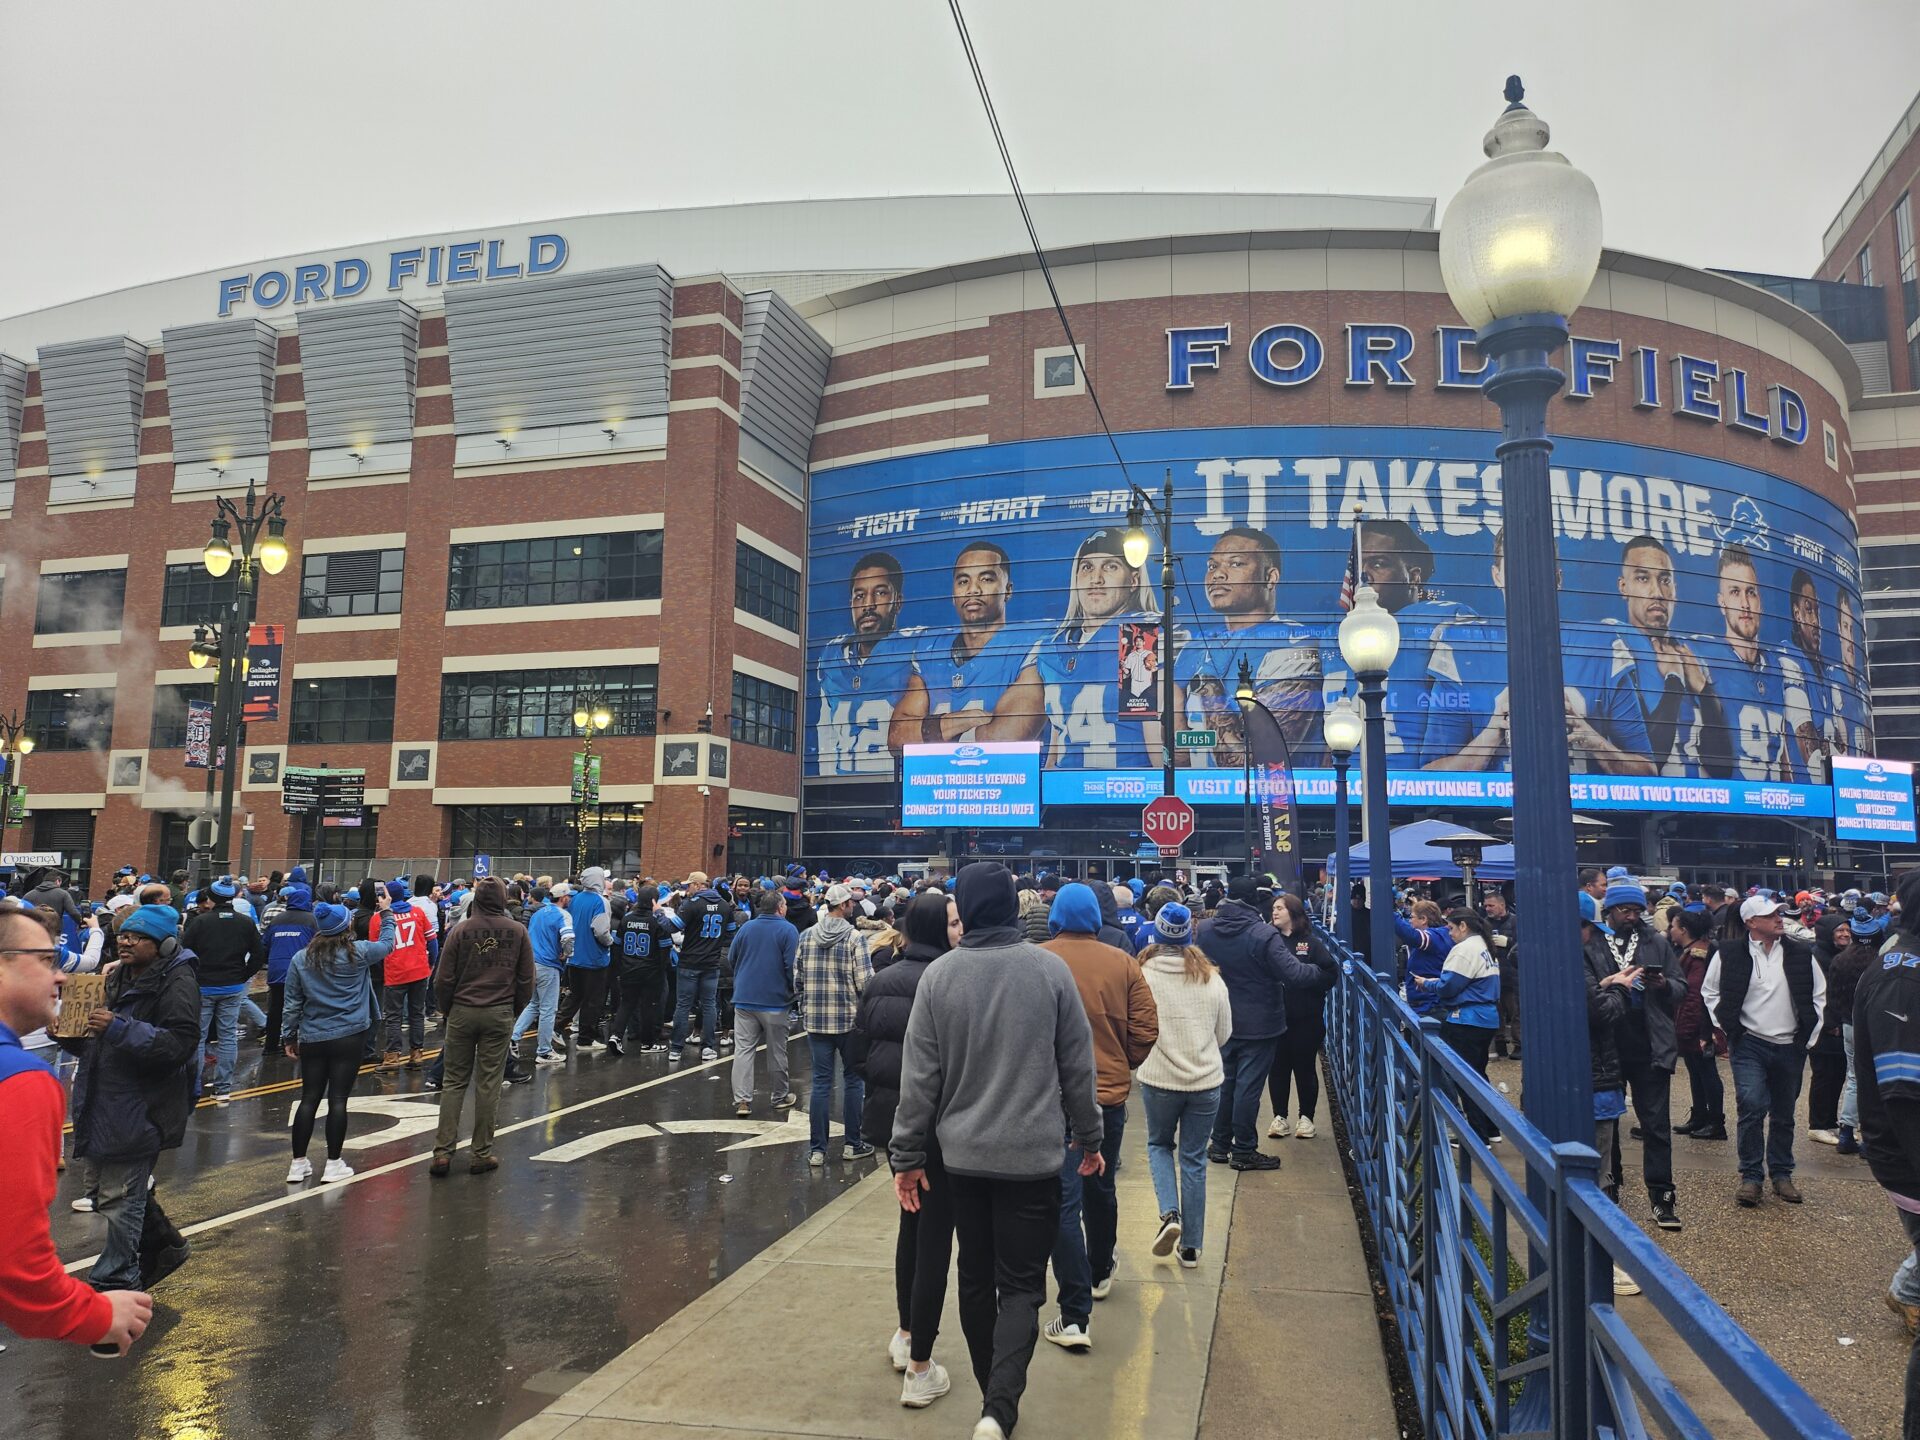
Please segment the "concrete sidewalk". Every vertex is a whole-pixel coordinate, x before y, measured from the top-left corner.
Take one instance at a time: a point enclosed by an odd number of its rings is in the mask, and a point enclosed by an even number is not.
[[[1196,1271],[1150,1256],[1157,1219],[1136,1100],[1120,1174],[1119,1262],[1111,1296],[1094,1306],[1091,1353],[1072,1354],[1038,1341],[1018,1432],[1025,1437],[1107,1436],[1159,1440],[1231,1435],[1392,1437],[1397,1434],[1358,1236],[1331,1138],[1266,1143],[1287,1157],[1284,1171],[1241,1176],[1223,1166],[1209,1167],[1208,1246]],[[777,1242],[639,1343],[511,1433],[514,1440],[761,1440],[798,1435],[831,1440],[909,1440],[969,1433],[980,1403],[958,1322],[953,1282],[935,1355],[952,1374],[953,1390],[925,1412],[904,1409],[885,1348],[895,1326],[892,1268],[898,1209],[884,1169]]]

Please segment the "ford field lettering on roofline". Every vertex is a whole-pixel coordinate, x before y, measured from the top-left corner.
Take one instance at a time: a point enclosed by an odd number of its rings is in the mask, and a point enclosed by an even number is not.
[[[432,287],[543,275],[563,269],[569,256],[569,241],[559,233],[528,236],[524,251],[501,239],[477,239],[436,246],[416,246],[390,251],[379,273],[387,291],[400,291],[410,279]],[[366,258],[348,256],[329,262],[304,263],[285,269],[223,277],[218,283],[218,316],[227,317],[238,304],[250,304],[260,310],[271,310],[287,302],[297,305],[354,298],[366,291],[376,278],[376,267]]]
[[[1633,384],[1636,409],[1662,409],[1668,406],[1663,385],[1670,386],[1675,415],[1799,446],[1808,439],[1809,423],[1804,398],[1787,384],[1772,384],[1761,388],[1743,368],[1721,366],[1714,358],[1678,353],[1664,359],[1657,348],[1643,345],[1628,352],[1620,340],[1574,336],[1563,360],[1568,375],[1567,400],[1591,399],[1599,386],[1620,382]],[[1351,387],[1413,387],[1416,383],[1408,364],[1417,349],[1413,330],[1397,323],[1350,323],[1345,326],[1344,385]],[[1248,345],[1247,362],[1256,380],[1279,389],[1302,386],[1320,376],[1328,356],[1320,334],[1303,324],[1279,323],[1260,328]],[[1218,371],[1233,342],[1231,323],[1167,328],[1167,390],[1189,390],[1201,372]],[[1434,330],[1438,369],[1435,389],[1478,390],[1486,368],[1474,349],[1471,327],[1441,325]]]

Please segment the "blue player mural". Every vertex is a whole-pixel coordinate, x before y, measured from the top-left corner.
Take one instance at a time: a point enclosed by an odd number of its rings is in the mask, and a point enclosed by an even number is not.
[[[1241,766],[1240,662],[1303,767],[1325,764],[1319,728],[1324,704],[1357,689],[1338,652],[1337,624],[1363,582],[1400,621],[1401,645],[1387,684],[1388,745],[1395,771],[1508,771],[1505,560],[1495,436],[1454,430],[1302,427],[1145,432],[1120,437],[1136,482],[1174,477],[1178,575],[1172,615],[1160,614],[1158,548],[1143,568],[1128,566],[1123,543],[1129,492],[1104,438],[1077,437],[931,453],[815,473],[809,587],[808,775],[888,776],[906,743],[1039,739],[1051,770],[1151,770],[1161,763],[1158,674],[1172,665],[1177,727],[1214,730],[1218,747],[1188,757],[1195,766]],[[1754,466],[1592,439],[1560,442],[1553,469],[1567,740],[1575,774],[1822,785],[1831,755],[1872,753],[1854,525],[1836,504]]]

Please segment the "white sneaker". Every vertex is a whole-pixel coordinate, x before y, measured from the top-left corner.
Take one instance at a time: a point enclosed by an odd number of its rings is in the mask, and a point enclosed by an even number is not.
[[[310,1179],[313,1173],[310,1161],[304,1156],[293,1160],[286,1178],[286,1184],[298,1184],[303,1183]]]
[[[1283,1116],[1276,1116],[1268,1128],[1267,1137],[1275,1139],[1287,1138],[1291,1132],[1288,1120]]]
[[[1294,1129],[1294,1138],[1308,1139],[1316,1137],[1317,1131],[1311,1118],[1303,1116],[1297,1123]]]
[[[214,1097],[215,1104],[219,1108],[226,1108],[230,1106],[231,1102],[231,1095],[227,1092],[217,1092]]]
[[[706,1061],[712,1061],[719,1058],[717,1051],[711,1047],[703,1047],[700,1053],[701,1060]]]
[[[562,1055],[552,1052],[537,1054],[534,1062],[536,1066],[544,1067],[563,1066],[566,1062]]]
[[[1087,1329],[1080,1325],[1066,1323],[1062,1317],[1056,1316],[1046,1324],[1042,1332],[1045,1339],[1065,1349],[1084,1351],[1091,1349],[1091,1341]]]
[[[1839,1137],[1836,1131],[1824,1129],[1809,1129],[1806,1133],[1809,1140],[1826,1145],[1837,1146]]]
[[[910,1339],[896,1330],[888,1343],[890,1361],[894,1370],[903,1374],[907,1369],[910,1358]]]
[[[1007,1440],[1006,1433],[997,1420],[989,1416],[982,1416],[971,1433],[971,1440]]]
[[[1180,1266],[1187,1269],[1197,1269],[1199,1264],[1199,1251],[1192,1247],[1182,1247],[1177,1254]]]
[[[562,1035],[556,1033],[551,1038],[551,1047],[553,1051],[564,1054],[568,1048],[566,1038]]]
[[[918,1374],[909,1370],[905,1374],[901,1396],[902,1405],[911,1408],[925,1408],[950,1390],[951,1384],[947,1370],[937,1362],[930,1362],[926,1371]]]
[[[1637,1295],[1642,1293],[1642,1288],[1625,1272],[1616,1266],[1613,1270],[1613,1290],[1616,1295]]]
[[[1091,1294],[1094,1301],[1104,1301],[1111,1292],[1113,1283],[1112,1273],[1094,1284],[1091,1288]]]
[[[354,1175],[355,1171],[342,1159],[329,1159],[320,1177],[323,1183],[328,1183],[346,1180]]]
[[[95,1201],[91,1198],[84,1195],[71,1201],[71,1208],[74,1212],[83,1213],[92,1213],[95,1209]]]

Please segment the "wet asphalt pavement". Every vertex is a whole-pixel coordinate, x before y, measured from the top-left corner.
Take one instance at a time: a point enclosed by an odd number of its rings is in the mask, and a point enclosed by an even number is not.
[[[469,1176],[464,1149],[443,1181],[427,1175],[438,1100],[412,1072],[361,1075],[344,1157],[359,1174],[346,1184],[287,1186],[290,1123],[293,1063],[244,1046],[233,1104],[196,1110],[184,1145],[161,1160],[159,1195],[194,1247],[187,1266],[155,1287],[156,1319],[127,1360],[97,1361],[84,1348],[7,1339],[0,1361],[0,1433],[13,1440],[104,1435],[199,1440],[246,1436],[465,1437],[501,1435],[648,1333],[871,1170],[878,1160],[840,1161],[837,1093],[828,1165],[808,1168],[804,1107],[784,1119],[769,1110],[764,1056],[753,1121],[735,1120],[727,1076],[732,1059],[668,1067],[664,1053],[578,1056],[502,1094],[496,1139],[497,1173]],[[65,1173],[52,1220],[61,1257],[71,1263],[97,1254],[105,1224],[68,1206],[83,1188],[78,1165]],[[795,1082],[807,1075],[807,1042],[790,1044]],[[309,1152],[317,1175],[324,1161],[324,1117]]]

